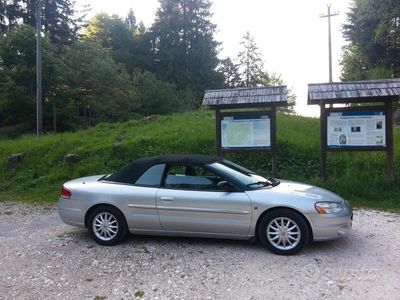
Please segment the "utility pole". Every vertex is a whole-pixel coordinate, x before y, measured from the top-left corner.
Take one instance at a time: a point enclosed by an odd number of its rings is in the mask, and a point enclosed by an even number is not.
[[[42,68],[41,45],[41,8],[42,10],[41,4],[41,0],[37,0],[36,15],[36,114],[37,120],[36,125],[36,132],[38,136],[42,134]]]
[[[331,82],[333,81],[332,76],[332,49],[331,30],[331,17],[339,15],[339,12],[331,12],[331,5],[330,3],[327,5],[328,11],[329,12],[325,15],[321,14],[320,17],[323,18],[328,18],[328,26],[329,50],[329,82]]]

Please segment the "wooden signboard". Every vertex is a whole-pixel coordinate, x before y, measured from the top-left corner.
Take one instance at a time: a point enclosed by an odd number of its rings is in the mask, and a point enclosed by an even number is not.
[[[216,125],[217,151],[219,155],[230,152],[271,152],[272,160],[272,175],[277,177],[277,164],[276,141],[276,108],[271,106],[271,110],[238,112],[226,112],[222,113],[218,110],[216,110]]]
[[[400,92],[400,78],[353,81],[308,84],[308,105],[320,105],[321,177],[324,181],[327,177],[327,152],[355,151],[385,151],[387,159],[387,175],[393,178],[393,104],[399,100]],[[330,108],[326,108],[326,105],[334,105],[334,103],[342,107]]]
[[[276,126],[276,115],[277,107],[288,106],[287,97],[288,92],[286,86],[266,86],[264,87],[257,87],[239,88],[219,90],[207,90],[204,95],[203,104],[215,110],[217,154],[221,155],[228,152],[270,152],[272,159],[272,176],[277,177]]]
[[[361,106],[353,107],[325,108],[325,104],[321,105],[321,178],[327,179],[327,152],[356,151],[385,151],[387,154],[387,175],[393,177],[393,139],[392,110],[392,102],[388,102],[383,106]]]

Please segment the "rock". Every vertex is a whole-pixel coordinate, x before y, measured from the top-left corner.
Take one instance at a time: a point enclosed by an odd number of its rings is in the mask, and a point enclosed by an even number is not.
[[[8,166],[10,171],[14,171],[18,163],[22,162],[24,155],[24,153],[15,153],[8,157]]]
[[[79,155],[71,153],[70,154],[66,154],[64,157],[64,161],[66,161],[68,163],[78,163],[80,160],[81,159]]]
[[[118,135],[115,142],[112,144],[112,148],[115,149],[119,148],[123,146],[123,142],[125,138],[126,137],[122,135]]]
[[[161,116],[156,114],[157,115],[151,115],[143,118],[143,120],[150,121],[156,120],[160,119]]]
[[[112,147],[113,149],[117,149],[122,147],[123,145],[123,141],[118,141],[114,143],[113,142]]]
[[[156,252],[154,251],[156,251],[156,247],[155,246],[150,244],[147,244],[143,247],[146,249],[144,249],[146,253]]]

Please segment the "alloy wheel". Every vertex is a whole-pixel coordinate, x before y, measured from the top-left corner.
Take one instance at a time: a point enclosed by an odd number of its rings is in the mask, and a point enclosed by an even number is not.
[[[108,241],[113,239],[117,235],[119,226],[118,227],[118,222],[115,216],[112,214],[108,212],[100,212],[94,217],[92,225],[93,231],[97,238],[98,238],[103,241]]]
[[[285,217],[279,217],[274,219],[268,224],[266,232],[268,240],[275,248],[282,250],[290,250],[296,247],[299,243],[301,239],[301,232],[299,227],[292,219]]]

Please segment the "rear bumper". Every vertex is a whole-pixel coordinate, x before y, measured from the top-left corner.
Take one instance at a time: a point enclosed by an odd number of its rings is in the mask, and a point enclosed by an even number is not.
[[[60,198],[58,202],[58,212],[62,221],[67,224],[69,225],[76,226],[81,228],[85,228],[84,220],[85,214],[81,208],[77,207],[74,205],[76,202],[72,200],[68,200],[61,197]]]
[[[349,236],[352,226],[353,213],[350,207],[341,213],[323,215],[317,214],[308,214],[307,217],[310,222],[312,228],[314,241],[322,241],[335,239],[337,238]]]

